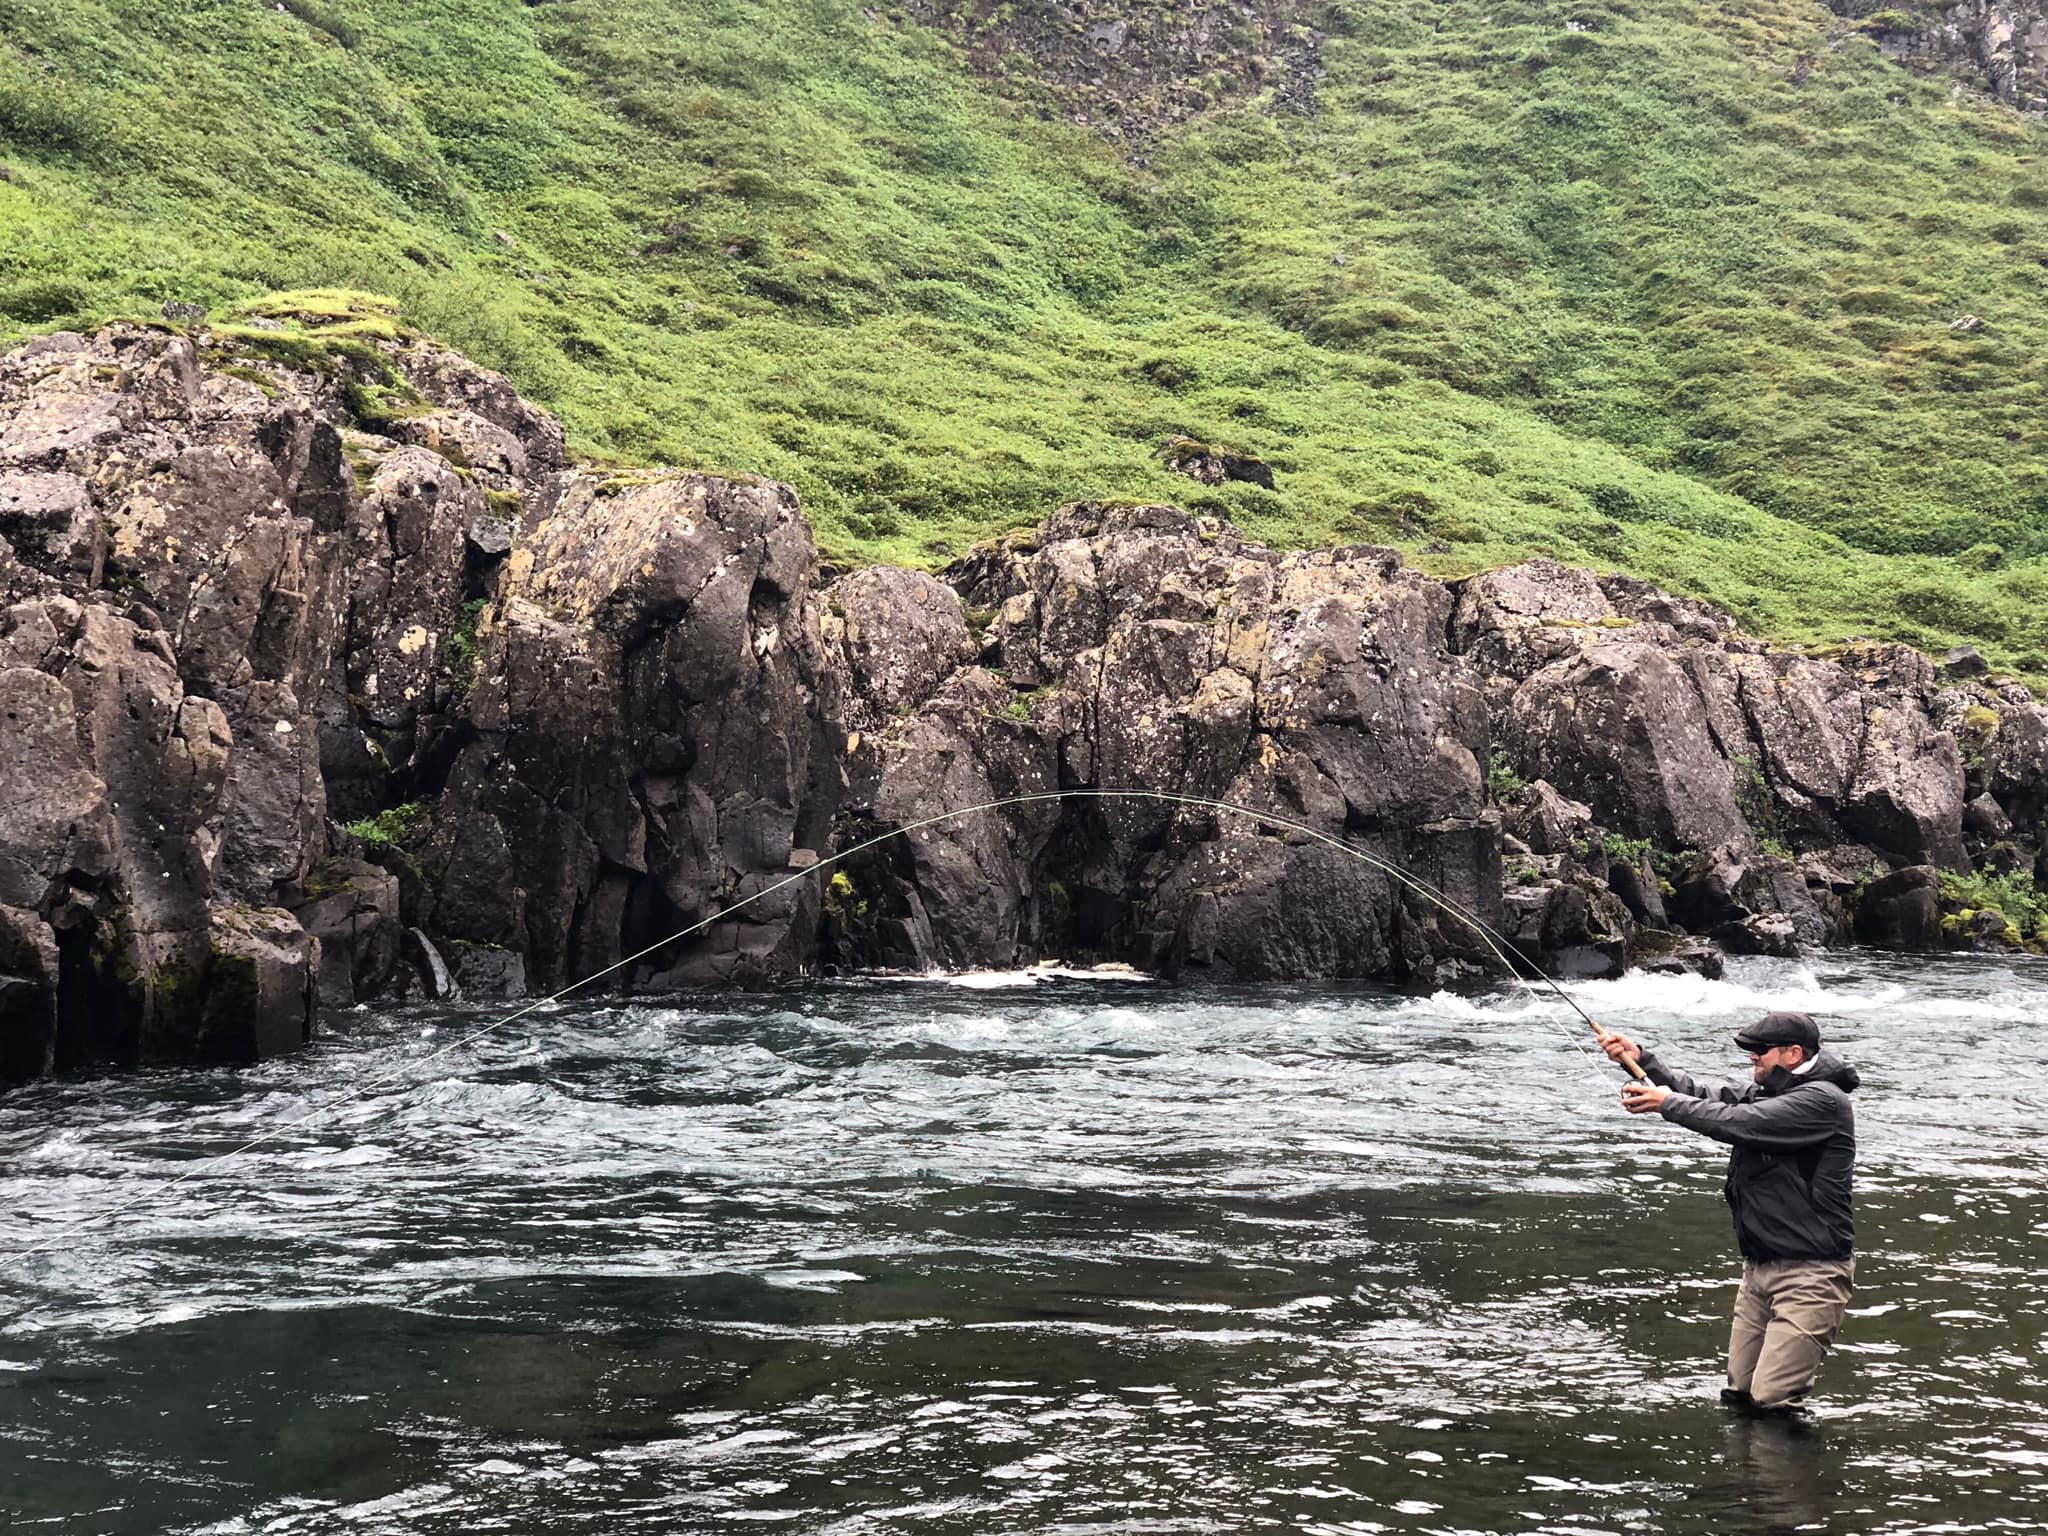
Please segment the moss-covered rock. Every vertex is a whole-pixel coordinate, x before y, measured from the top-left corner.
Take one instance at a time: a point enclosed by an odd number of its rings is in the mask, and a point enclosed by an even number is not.
[[[313,1038],[317,1015],[320,942],[307,935],[290,912],[277,908],[217,906],[210,913],[208,953],[195,1053],[204,1059],[221,1062],[248,1062],[297,1050]]]

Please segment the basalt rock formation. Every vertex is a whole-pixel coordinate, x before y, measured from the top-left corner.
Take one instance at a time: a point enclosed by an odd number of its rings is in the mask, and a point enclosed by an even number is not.
[[[1898,947],[2029,942],[1995,911],[1943,918],[1943,871],[2039,874],[2048,840],[2048,709],[1959,656],[1941,667],[1904,647],[1850,646],[1831,656],[1771,648],[1704,604],[1538,560],[1447,585],[1372,547],[1281,554],[1172,507],[1076,504],[935,576],[873,568],[823,587],[812,533],[787,487],[686,473],[605,476],[566,461],[560,427],[495,376],[415,337],[317,327],[265,336],[122,326],[30,342],[0,362],[0,1078],[149,1058],[246,1060],[305,1042],[320,1009],[417,990],[503,995],[599,976],[622,988],[767,982],[818,967],[1007,965],[1052,954],[1239,978],[1366,976],[1428,983],[1498,965],[1468,925],[1304,831],[1166,798],[1219,799],[1348,841],[1451,894],[1559,973],[1717,964],[1720,951],[1785,954],[1854,937]],[[817,879],[798,877],[833,851],[927,821]],[[1084,789],[1147,790],[1154,800],[1052,797]],[[1047,797],[942,821],[964,805]]]
[[[1486,719],[1476,675],[1447,649],[1450,594],[1378,548],[1280,555],[1243,541],[1232,529],[1164,506],[1110,509],[1082,504],[980,552],[949,574],[954,587],[848,578],[830,593],[843,636],[899,635],[914,659],[888,678],[917,677],[924,687],[877,689],[873,665],[851,668],[852,808],[861,827],[903,825],[954,806],[1063,789],[1106,787],[1227,801],[1355,839],[1497,922],[1499,818],[1485,796]],[[1239,977],[1435,975],[1443,962],[1476,962],[1483,953],[1474,933],[1365,865],[1300,834],[1276,836],[1249,819],[1164,801],[1076,799],[1027,805],[930,829],[845,871],[862,911],[835,939],[849,958],[906,964],[997,965],[1049,949],[1111,955],[1152,969],[1217,968]],[[962,618],[961,598],[988,614],[977,645]]]
[[[499,991],[584,977],[816,858],[840,795],[834,676],[823,668],[812,536],[787,488],[677,475],[618,482],[564,466],[560,426],[486,371],[420,341],[280,332],[277,341],[121,326],[34,341],[0,363],[0,910],[0,1076],[109,1061],[257,1057],[310,1038],[318,1000],[344,1005],[405,983],[408,950],[446,951],[456,981]],[[768,980],[806,960],[817,921],[816,882],[799,883],[656,963],[665,982]]]

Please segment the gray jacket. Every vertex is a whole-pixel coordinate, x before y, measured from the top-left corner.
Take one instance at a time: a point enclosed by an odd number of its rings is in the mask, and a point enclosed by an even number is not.
[[[1849,1098],[1861,1080],[1856,1070],[1824,1046],[1810,1071],[1796,1074],[1779,1068],[1761,1084],[1728,1085],[1705,1082],[1667,1067],[1645,1050],[1639,1060],[1649,1080],[1672,1090],[1660,1110],[1665,1119],[1732,1146],[1725,1189],[1741,1253],[1750,1260],[1845,1259],[1853,1253],[1852,1185],[1855,1143],[1853,1110]]]

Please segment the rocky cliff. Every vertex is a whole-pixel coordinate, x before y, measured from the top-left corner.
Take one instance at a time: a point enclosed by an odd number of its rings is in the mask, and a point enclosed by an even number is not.
[[[2048,111],[2048,16],[2039,0],[1960,0],[1956,3],[1887,4],[1882,0],[1828,0],[1830,9],[1858,23],[1888,53],[1912,67],[1944,69],[1987,88],[1998,99],[2028,112]]]
[[[1895,646],[1791,653],[1741,635],[1727,615],[1631,581],[1535,562],[1446,585],[1374,547],[1280,554],[1169,506],[1074,505],[935,576],[873,568],[823,586],[810,529],[787,487],[678,473],[610,475],[565,461],[560,427],[488,372],[378,319],[285,318],[263,327],[182,332],[134,325],[33,341],[0,361],[0,1076],[146,1059],[251,1059],[309,1039],[320,1007],[461,986],[473,995],[552,988],[620,964],[610,983],[644,988],[769,981],[815,967],[999,965],[1056,953],[1249,978],[1350,975],[1427,981],[1492,964],[1467,927],[1313,839],[1169,803],[1072,799],[975,814],[869,850],[825,880],[799,880],[681,944],[666,937],[860,840],[970,804],[1063,788],[1143,789],[1226,800],[1345,836],[1452,893],[1554,968],[1574,975],[1863,938],[1898,945],[2029,942],[1996,912],[1940,929],[1941,870],[2035,874],[2048,814],[2048,713],[2021,689]]]

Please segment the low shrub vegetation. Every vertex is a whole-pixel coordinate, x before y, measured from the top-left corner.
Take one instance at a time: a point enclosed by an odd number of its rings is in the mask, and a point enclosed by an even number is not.
[[[855,0],[441,0],[418,4],[48,1],[0,8],[0,340],[119,315],[220,316],[275,292],[284,333],[229,318],[236,337],[296,366],[320,366],[401,320],[479,358],[562,415],[577,450],[628,467],[664,462],[786,479],[802,492],[829,558],[934,565],[1069,498],[1174,500],[1284,546],[1382,541],[1446,576],[1536,554],[1636,573],[1728,606],[1753,631],[1800,643],[1863,635],[1940,647],[1965,639],[2030,681],[2048,679],[2048,335],[2045,128],[2001,105],[1902,69],[1861,26],[1801,0],[1704,7],[1662,0],[1573,15],[1526,2],[1451,11],[1423,0],[1304,7],[1324,37],[1313,95],[1227,100],[1133,158],[1089,129],[1003,102],[941,34]],[[1198,486],[1161,461],[1176,438],[1225,444],[1270,468],[1275,485]],[[391,294],[400,314],[322,311],[321,292]],[[371,415],[408,402],[365,393]]]

